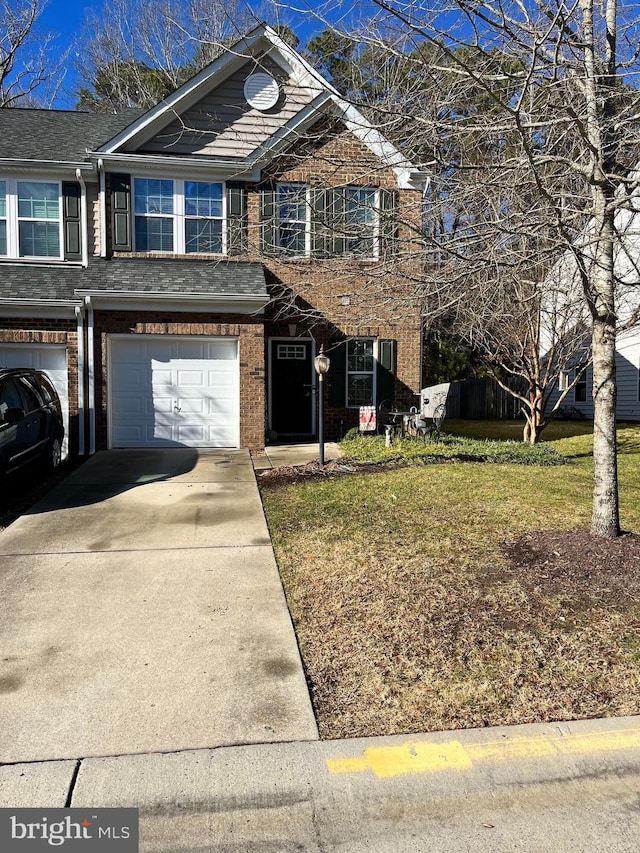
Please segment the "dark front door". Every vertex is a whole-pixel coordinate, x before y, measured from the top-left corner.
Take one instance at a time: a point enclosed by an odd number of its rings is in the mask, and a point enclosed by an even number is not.
[[[271,428],[280,436],[312,436],[312,341],[296,340],[271,340],[270,345],[271,387]]]

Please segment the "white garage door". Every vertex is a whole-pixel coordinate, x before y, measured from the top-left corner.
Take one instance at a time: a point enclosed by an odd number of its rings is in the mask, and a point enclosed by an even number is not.
[[[20,344],[2,343],[0,347],[0,366],[12,368],[17,367],[24,367],[42,370],[48,375],[55,387],[60,399],[63,413],[65,432],[63,447],[63,458],[68,457],[69,407],[68,374],[67,367],[67,354],[65,345],[45,344]]]
[[[166,336],[124,337],[111,336],[109,340],[109,400],[110,446],[115,448],[155,446],[220,447],[239,447],[239,377],[237,340],[226,338],[182,338]]]

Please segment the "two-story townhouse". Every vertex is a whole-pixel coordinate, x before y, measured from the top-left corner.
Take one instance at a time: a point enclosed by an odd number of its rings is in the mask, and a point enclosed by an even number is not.
[[[317,433],[314,358],[322,344],[331,357],[327,402],[327,436],[335,437],[357,423],[358,408],[390,397],[406,407],[419,389],[421,321],[416,289],[422,260],[419,236],[424,176],[267,25],[260,25],[155,108],[114,115],[38,110],[0,110],[0,365],[40,366],[50,373],[65,401],[71,450],[82,454],[109,447],[188,446],[261,448],[268,438],[310,440]]]

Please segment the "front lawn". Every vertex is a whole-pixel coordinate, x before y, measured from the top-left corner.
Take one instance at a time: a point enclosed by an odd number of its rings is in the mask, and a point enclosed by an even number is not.
[[[568,464],[551,466],[474,462],[422,465],[263,488],[263,499],[323,738],[360,736],[636,713],[640,710],[640,552],[636,536],[622,537],[611,551],[598,551],[584,534],[540,540],[535,531],[583,531],[589,524],[592,468],[587,425],[572,423],[572,434],[546,440],[549,448],[561,453]],[[640,427],[622,427],[620,431],[621,514],[624,529],[640,531]]]

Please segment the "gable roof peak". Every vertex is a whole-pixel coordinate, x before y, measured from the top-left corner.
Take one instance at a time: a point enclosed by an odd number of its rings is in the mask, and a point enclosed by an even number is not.
[[[146,112],[121,133],[95,152],[98,157],[116,156],[142,150],[147,143],[171,125],[180,124],[180,118],[242,69],[243,65],[253,60],[257,63],[268,60],[281,68],[288,77],[289,86],[307,92],[295,108],[297,113],[281,114],[282,126],[274,132],[272,142],[258,145],[251,154],[246,151],[238,157],[249,170],[269,159],[281,150],[287,139],[328,112],[342,119],[346,127],[378,157],[384,166],[391,168],[397,174],[399,186],[409,188],[420,188],[428,178],[418,169],[373,126],[357,108],[344,99],[331,83],[293,48],[267,23],[261,22],[231,46],[226,46],[220,55],[161,102]],[[182,137],[181,129],[175,127],[168,137],[176,141]],[[169,149],[171,143],[167,142],[167,154],[179,154],[178,148]],[[211,156],[209,149],[205,154]]]

